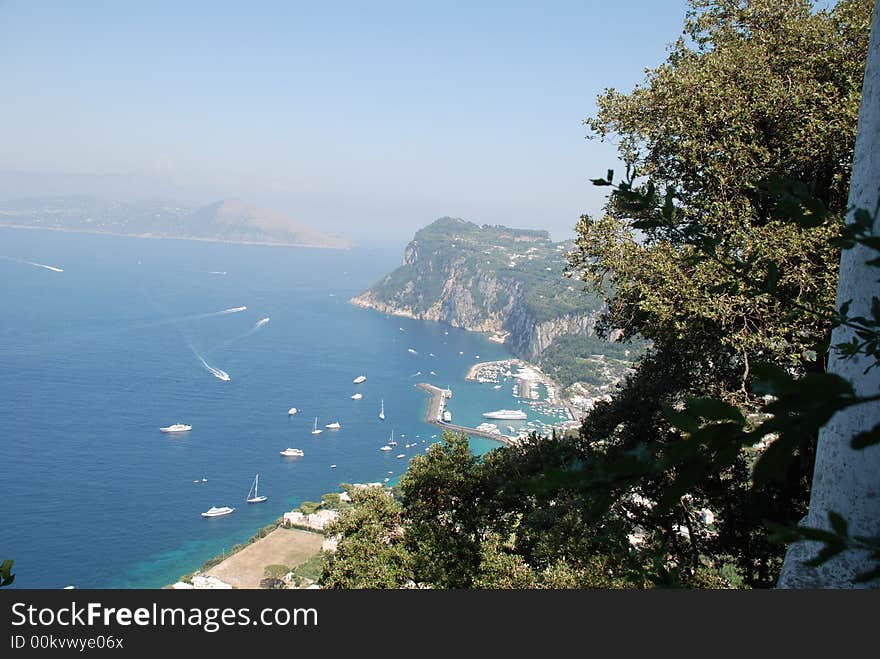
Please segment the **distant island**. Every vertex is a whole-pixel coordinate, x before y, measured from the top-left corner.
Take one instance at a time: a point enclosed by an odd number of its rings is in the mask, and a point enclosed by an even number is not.
[[[402,265],[365,291],[350,300],[352,304],[390,314],[440,322],[468,330],[491,333],[490,340],[506,344],[515,356],[539,364],[565,388],[580,383],[573,392],[593,397],[623,376],[642,348],[642,344],[622,344],[606,341],[595,335],[596,323],[603,310],[603,301],[584,292],[577,279],[565,277],[566,252],[574,246],[571,242],[552,242],[547,231],[480,225],[459,218],[443,217],[418,231],[405,250]]]
[[[127,203],[103,200],[89,196],[44,197],[0,202],[0,226],[19,228],[38,228],[61,231],[99,233],[148,238],[169,238],[237,243],[317,247],[349,250],[352,241],[345,237],[325,234],[297,222],[283,213],[250,205],[238,199],[221,200],[205,206],[195,207],[174,201]]]

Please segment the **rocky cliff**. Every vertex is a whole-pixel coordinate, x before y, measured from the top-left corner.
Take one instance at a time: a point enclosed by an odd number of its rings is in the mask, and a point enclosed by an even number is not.
[[[506,342],[514,354],[530,361],[538,361],[545,350],[561,335],[592,335],[601,307],[599,301],[584,294],[576,283],[563,277],[565,244],[551,242],[546,232],[482,226],[452,218],[442,218],[418,232],[405,249],[402,265],[363,293],[351,299],[353,304],[390,314],[441,322],[471,331],[503,333],[507,335]]]

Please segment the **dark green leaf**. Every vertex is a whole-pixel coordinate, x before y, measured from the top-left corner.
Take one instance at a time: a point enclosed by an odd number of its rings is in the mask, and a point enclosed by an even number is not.
[[[862,449],[880,443],[880,424],[878,424],[869,430],[860,432],[851,439],[851,447],[854,449]]]
[[[723,401],[707,398],[690,398],[687,402],[687,411],[692,414],[703,418],[710,421],[732,421],[740,423],[744,423],[744,419],[739,409],[732,405]]]
[[[880,564],[878,566],[866,572],[861,573],[854,578],[854,583],[866,583],[874,580],[880,578]]]
[[[828,514],[830,524],[833,530],[839,535],[844,536],[848,536],[848,526],[847,521],[839,514],[831,510]]]

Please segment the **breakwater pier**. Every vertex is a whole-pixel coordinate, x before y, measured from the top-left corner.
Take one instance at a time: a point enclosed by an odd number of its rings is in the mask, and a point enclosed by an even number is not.
[[[430,395],[425,421],[440,428],[498,441],[511,446],[517,445],[517,439],[500,433],[481,430],[444,421],[443,416],[446,399],[452,396],[452,392],[448,389],[443,389],[427,383],[419,383],[415,386]]]

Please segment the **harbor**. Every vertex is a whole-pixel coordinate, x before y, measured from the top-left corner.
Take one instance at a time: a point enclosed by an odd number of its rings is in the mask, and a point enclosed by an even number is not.
[[[518,446],[518,438],[509,436],[496,432],[455,424],[450,421],[444,421],[443,417],[446,410],[446,399],[452,396],[451,390],[437,387],[427,383],[417,383],[416,387],[430,395],[425,421],[426,422],[444,429],[498,441],[510,446]]]
[[[566,432],[576,429],[580,424],[579,420],[585,416],[597,399],[589,400],[578,398],[567,399],[563,394],[561,387],[537,366],[523,360],[514,358],[494,361],[478,362],[471,367],[466,376],[467,381],[483,384],[492,384],[496,390],[508,386],[521,409],[524,405],[543,418],[528,421],[518,434],[534,432],[541,434],[548,434],[552,432]]]

